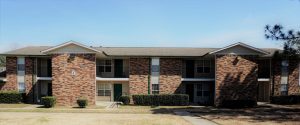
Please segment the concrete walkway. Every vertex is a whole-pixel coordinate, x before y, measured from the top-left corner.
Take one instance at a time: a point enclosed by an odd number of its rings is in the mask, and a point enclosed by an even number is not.
[[[115,103],[117,102],[103,101],[97,101],[96,104],[98,106],[102,106],[106,108],[104,109],[108,109],[119,108],[116,106],[119,106]]]
[[[188,121],[194,125],[219,125],[211,121],[204,119],[200,117],[194,116],[190,113],[185,111],[174,111],[175,114],[180,116],[184,119]]]

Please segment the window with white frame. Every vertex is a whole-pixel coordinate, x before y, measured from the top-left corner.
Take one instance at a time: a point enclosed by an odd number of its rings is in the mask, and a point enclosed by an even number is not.
[[[199,83],[201,84],[196,84],[197,90],[197,96],[204,97],[205,96],[209,96],[210,95],[209,88],[209,84],[205,83]]]
[[[281,89],[281,95],[287,95],[288,93],[288,68],[289,64],[288,60],[283,60],[281,63],[281,86],[280,91]]]
[[[159,84],[152,84],[152,94],[159,94]]]
[[[25,83],[25,79],[24,81],[25,77],[25,58],[23,57],[18,57],[17,60],[17,77],[18,89],[20,93],[25,93],[26,88]]]
[[[155,57],[151,59],[151,80],[152,94],[159,94],[159,82],[160,66],[160,59],[156,57]]]
[[[97,88],[97,92],[98,94],[96,95],[101,96],[111,96],[111,85],[106,83],[102,84],[98,84]]]
[[[25,93],[25,83],[23,82],[19,82],[18,85],[18,89],[20,93]]]
[[[210,73],[211,71],[211,61],[209,60],[197,60],[196,63],[196,69],[197,73]]]
[[[112,70],[112,61],[110,60],[100,60],[98,64],[97,65],[98,71],[101,72],[111,72]]]

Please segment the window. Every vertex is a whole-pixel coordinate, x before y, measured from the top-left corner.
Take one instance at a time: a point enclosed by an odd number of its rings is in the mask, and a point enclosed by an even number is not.
[[[209,60],[200,60],[196,61],[197,66],[196,64],[196,66],[197,70],[196,68],[197,72],[198,73],[210,73],[211,71],[210,72],[211,68],[211,61]]]
[[[100,73],[101,72],[111,72],[112,64],[111,60],[100,60],[98,65],[97,66],[97,67]]]
[[[18,64],[17,67],[18,69],[16,70],[21,71],[25,71],[25,64]]]
[[[20,93],[25,93],[25,83],[23,82],[19,82],[18,84],[18,88]]]
[[[210,96],[209,88],[209,84],[207,83],[199,83],[201,84],[196,84],[197,90],[197,96]]]
[[[287,95],[288,93],[288,68],[289,64],[288,60],[283,60],[281,64],[281,95]]]
[[[111,96],[111,85],[109,84],[98,84],[97,88],[98,96]]]
[[[152,84],[152,94],[159,94],[159,84]]]
[[[281,84],[281,95],[288,95],[288,84]]]

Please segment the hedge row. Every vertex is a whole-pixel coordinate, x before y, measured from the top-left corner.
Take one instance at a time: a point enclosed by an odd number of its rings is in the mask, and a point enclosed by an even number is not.
[[[188,105],[189,101],[189,96],[185,94],[160,94],[158,95],[132,95],[133,103],[136,105],[155,105],[172,106],[183,106]]]
[[[124,105],[129,105],[130,103],[130,96],[123,95],[125,96],[121,96],[119,99],[119,102],[120,100],[123,104]]]
[[[271,103],[278,104],[299,104],[300,102],[300,95],[290,95],[286,96],[272,96],[271,99]]]
[[[16,91],[0,91],[0,103],[21,103],[22,101],[22,94]]]

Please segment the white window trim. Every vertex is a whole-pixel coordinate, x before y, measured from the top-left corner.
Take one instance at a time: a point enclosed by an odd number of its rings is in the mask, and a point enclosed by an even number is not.
[[[152,84],[151,89],[152,87],[151,91],[152,89],[152,95],[154,91],[155,92],[158,92],[158,95],[160,91],[159,87],[160,89],[159,85],[160,86],[159,84]],[[158,90],[154,90],[153,87],[154,89],[153,85],[158,85]]]
[[[195,69],[198,74],[210,74],[211,72],[212,65],[211,67],[211,65],[212,61],[208,59],[203,59],[199,60],[196,60],[196,67],[195,68],[197,69]],[[204,67],[206,67],[204,62],[206,61],[209,61],[209,67],[208,65],[209,69],[210,69],[208,73],[205,73],[204,71]],[[203,61],[202,62],[203,71],[202,72],[198,72],[198,67],[202,67],[199,65],[199,61]]]
[[[111,84],[107,83],[100,83],[99,86],[102,85],[100,84],[104,85],[104,87],[102,90],[100,87],[98,88],[97,86],[97,96],[100,96],[98,92],[100,90],[104,91],[103,92],[103,96],[107,96],[109,95],[105,95],[105,91],[110,90],[110,95],[108,96],[112,96],[112,89]],[[109,87],[109,89],[106,89],[107,84]]]
[[[111,59],[108,59],[104,60],[99,60],[100,62],[103,61],[105,62],[102,64],[97,64],[96,66],[97,68],[101,66],[105,67],[104,68],[103,74],[104,73],[111,73],[112,72],[112,68],[113,64],[112,66],[112,60]],[[108,72],[106,71],[106,67],[107,67],[110,66],[111,67],[110,72]],[[110,65],[106,65],[106,61],[110,61],[111,62]],[[98,69],[100,73],[102,72]]]
[[[18,90],[20,93],[25,93],[26,91],[25,75],[25,69],[26,71],[25,62],[25,57],[21,57],[23,56],[17,58],[17,68],[16,66],[17,70],[16,68],[17,72],[17,76]],[[24,65],[24,70],[19,71],[18,68],[19,70],[19,65]],[[23,83],[23,88],[21,89],[20,87],[20,83]]]

